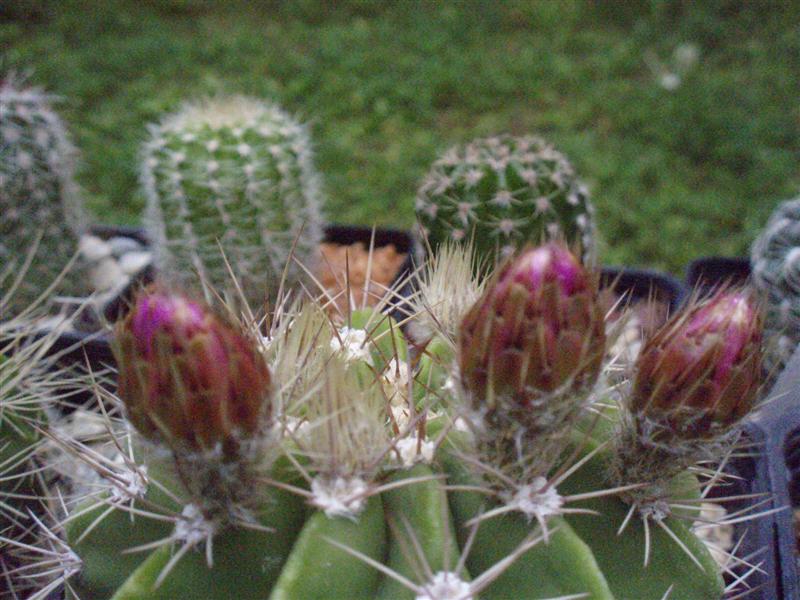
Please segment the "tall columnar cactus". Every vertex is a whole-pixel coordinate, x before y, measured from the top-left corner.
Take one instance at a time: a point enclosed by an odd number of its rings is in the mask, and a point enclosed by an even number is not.
[[[108,416],[114,444],[70,445],[98,475],[90,484],[91,495],[73,503],[61,527],[71,547],[67,597],[143,600],[204,598],[469,600],[476,598],[709,599],[723,596],[722,569],[692,530],[705,490],[695,474],[696,461],[714,459],[732,442],[738,421],[754,401],[759,371],[756,358],[760,323],[750,298],[733,292],[676,317],[643,351],[633,384],[606,388],[600,375],[606,340],[598,300],[598,277],[562,245],[551,243],[527,250],[499,270],[473,305],[444,312],[461,321],[455,339],[442,328],[413,359],[391,319],[371,310],[352,312],[345,323],[331,323],[321,306],[309,303],[284,307],[267,335],[224,321],[199,302],[159,290],[142,295],[116,331],[121,394],[126,420]]]
[[[36,89],[21,86],[10,75],[0,82],[0,235],[0,259],[4,264],[15,260],[20,267],[36,239],[41,237],[38,250],[24,280],[15,293],[15,305],[25,307],[51,284],[64,268],[77,249],[77,237],[86,225],[77,187],[73,178],[76,154],[61,120],[51,107],[53,98]],[[68,278],[61,290],[71,294],[81,289],[77,278]]]
[[[770,218],[765,228],[753,245],[751,255],[752,279],[756,288],[763,294],[767,308],[766,319],[766,334],[768,338],[766,365],[771,372],[775,372],[787,362],[800,342],[800,198],[781,203]]]
[[[564,155],[540,138],[535,136],[513,137],[506,135],[476,140],[464,146],[453,147],[436,161],[418,191],[416,202],[416,213],[424,234],[434,247],[446,240],[471,240],[479,254],[492,259],[505,256],[527,243],[538,243],[548,238],[562,238],[579,249],[585,259],[592,258],[595,244],[594,235],[593,208],[586,189],[576,178],[573,168]]]
[[[312,148],[307,128],[275,105],[244,97],[226,97],[188,104],[150,128],[150,137],[143,149],[141,177],[147,199],[148,229],[154,241],[158,266],[185,284],[197,282],[197,276],[221,290],[235,290],[227,262],[252,308],[260,308],[268,297],[275,298],[289,253],[306,265],[314,260],[321,237],[319,178],[312,163]],[[289,267],[290,284],[301,270],[290,260]]]

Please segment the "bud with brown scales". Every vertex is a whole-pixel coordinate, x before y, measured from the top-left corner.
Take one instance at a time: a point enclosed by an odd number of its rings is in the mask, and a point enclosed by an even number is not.
[[[691,465],[721,456],[738,442],[737,426],[756,404],[762,385],[762,343],[763,321],[760,307],[749,290],[722,289],[707,300],[694,302],[673,317],[647,341],[639,356],[626,411],[622,418],[616,444],[615,458],[610,467],[610,479],[617,484],[646,483],[645,487],[631,494],[634,502],[641,505],[665,493],[672,478]]]
[[[541,403],[546,399],[558,397],[561,403],[572,404],[572,398],[593,385],[600,371],[605,344],[603,313],[597,301],[598,281],[563,244],[552,242],[542,246],[528,249],[505,264],[463,321],[461,330],[459,363],[462,382],[475,410],[522,412],[532,428],[537,429],[552,421],[562,426],[564,420],[552,416],[566,412]],[[566,413],[573,412],[572,407],[567,407]]]
[[[224,454],[236,452],[241,441],[257,434],[269,418],[270,373],[263,359],[252,342],[201,304],[176,294],[155,290],[140,295],[126,319],[117,325],[115,351],[119,366],[119,394],[126,405],[131,422],[144,437],[156,441],[164,441],[172,450],[196,452],[221,448]]]
[[[468,409],[475,413],[470,419],[481,432],[479,444],[481,460],[521,481],[529,481],[547,474],[568,442],[568,433],[584,407],[601,369],[605,346],[604,314],[598,301],[598,279],[563,243],[551,242],[541,246],[527,249],[501,267],[480,298],[463,319],[459,339],[458,356],[461,384]]]
[[[690,440],[710,439],[728,430],[750,412],[757,398],[761,382],[761,349],[763,320],[759,310],[749,293],[739,290],[723,290],[707,301],[693,305],[670,321],[646,343],[637,362],[630,409],[638,421],[650,421],[658,428],[657,437]]]

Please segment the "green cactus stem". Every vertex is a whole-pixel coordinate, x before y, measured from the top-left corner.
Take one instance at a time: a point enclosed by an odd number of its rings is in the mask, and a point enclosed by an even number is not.
[[[319,178],[313,166],[311,143],[307,127],[298,122],[276,105],[245,97],[222,97],[188,104],[150,128],[150,137],[142,151],[141,179],[147,199],[147,227],[154,242],[157,266],[172,278],[194,287],[201,280],[220,290],[228,290],[231,302],[239,297],[233,278],[237,281],[252,309],[260,309],[266,300],[276,296],[288,257],[292,254],[306,266],[315,260],[321,233]],[[294,261],[288,261],[289,285],[296,280],[301,271]]]
[[[76,254],[78,237],[87,226],[77,186],[73,178],[76,154],[61,120],[50,106],[54,99],[37,89],[22,86],[9,74],[0,84],[0,212],[3,216],[0,226],[0,263],[16,262],[18,267],[38,239],[38,249],[14,297],[14,305],[20,309],[25,308],[52,284],[66,267],[70,258]],[[68,294],[77,294],[84,290],[78,276],[66,278],[57,291]]]

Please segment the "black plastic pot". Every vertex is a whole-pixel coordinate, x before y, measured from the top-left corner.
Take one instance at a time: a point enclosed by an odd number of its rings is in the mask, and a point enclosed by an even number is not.
[[[762,509],[781,509],[776,512],[747,524],[748,546],[742,554],[764,549],[757,560],[763,560],[763,573],[755,574],[752,583],[764,586],[747,598],[762,600],[797,600],[800,596],[797,537],[793,521],[792,506],[800,505],[800,408],[800,350],[797,350],[773,387],[764,406],[755,414],[748,426],[748,431],[760,437],[762,451],[747,459],[740,459],[733,465],[737,469],[747,469],[741,473],[748,478],[753,493],[760,493],[771,500],[770,504]]]
[[[670,313],[677,311],[687,298],[687,290],[681,281],[670,275],[653,270],[618,267],[604,267],[601,271],[601,288],[607,288],[612,287],[616,293],[632,303],[651,300],[659,301],[668,304]]]
[[[417,253],[416,241],[410,232],[402,230],[381,228],[375,228],[373,237],[373,229],[369,227],[337,225],[333,224],[325,228],[324,242],[342,245],[348,245],[360,242],[368,249],[372,243],[375,249],[390,245],[394,245],[398,253],[406,253],[406,258],[397,273],[391,286],[395,293],[388,298],[387,311],[394,320],[401,324],[412,313],[408,301],[414,291],[414,286],[408,275],[414,272],[414,259]]]
[[[689,290],[697,290],[701,296],[707,294],[724,285],[742,285],[748,282],[751,272],[750,262],[748,258],[734,257],[711,256],[697,259],[690,263],[686,271],[686,285]]]

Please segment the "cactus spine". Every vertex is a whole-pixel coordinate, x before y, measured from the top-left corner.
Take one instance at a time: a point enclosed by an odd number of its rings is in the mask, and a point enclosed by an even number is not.
[[[763,295],[766,306],[766,322],[767,350],[765,355],[766,367],[772,373],[779,371],[792,355],[800,341],[800,198],[781,203],[771,216],[765,228],[753,245],[751,255],[752,279],[757,290]]]
[[[25,307],[56,279],[77,249],[77,238],[85,226],[85,219],[77,187],[73,178],[76,154],[61,120],[51,107],[53,98],[36,89],[22,86],[12,75],[0,83],[0,212],[3,216],[0,225],[0,259],[3,263],[14,262],[19,266],[33,244],[41,236],[38,249],[23,281],[15,293],[15,306]],[[67,278],[67,284],[58,290],[72,294],[80,289],[76,278]]]
[[[653,394],[613,403],[619,388],[651,389],[643,385],[606,387],[600,373],[605,341],[598,305],[597,275],[557,243],[528,250],[499,270],[471,307],[455,307],[414,363],[395,324],[375,310],[353,311],[346,322],[332,323],[318,304],[285,305],[265,338],[251,335],[258,329],[225,322],[199,302],[157,291],[140,298],[125,321],[116,326],[123,410],[107,416],[117,452],[104,457],[87,445],[79,451],[98,474],[88,497],[71,499],[70,514],[60,527],[82,566],[79,574],[65,572],[69,598],[162,599],[247,597],[268,599],[359,598],[448,600],[576,597],[659,600],[670,594],[686,600],[720,598],[724,591],[720,568],[691,529],[703,491],[685,455],[655,482],[641,469],[633,481],[615,481],[616,431],[640,418]],[[671,388],[652,402],[660,412],[668,395],[676,410],[645,414],[645,418],[692,419],[698,385],[730,398],[727,376],[753,390],[757,373],[744,367],[758,333],[759,319],[721,319],[700,307],[663,335],[689,339],[705,349],[700,366],[692,364],[692,351],[678,356],[685,389]],[[724,415],[725,403],[697,407],[702,421],[715,409],[727,436],[755,397],[750,394]],[[629,493],[657,483],[659,513],[641,511]],[[704,435],[692,438],[693,449],[706,442],[705,460],[722,446]],[[669,375],[655,358],[641,372],[658,380]],[[427,280],[472,262],[459,256],[453,268],[436,264]],[[451,322],[461,320],[453,341]]]
[[[38,590],[36,579],[28,577],[24,569],[27,552],[26,546],[35,543],[36,520],[42,518],[44,499],[50,494],[46,486],[50,474],[42,473],[37,462],[44,441],[41,432],[47,423],[47,408],[54,402],[52,365],[47,364],[46,352],[58,334],[58,330],[37,338],[33,335],[35,323],[32,318],[36,305],[26,306],[26,317],[15,316],[11,304],[12,287],[9,283],[16,273],[8,269],[0,271],[0,313],[6,317],[0,323],[0,579],[3,583],[0,588],[9,592],[9,597],[25,597]]]
[[[196,283],[195,274],[219,290],[234,290],[226,259],[252,308],[260,308],[268,297],[275,297],[287,258],[292,250],[299,261],[308,264],[314,260],[321,234],[319,178],[312,163],[312,148],[307,128],[277,106],[246,97],[228,97],[188,104],[150,128],[150,137],[143,149],[141,178],[146,195],[148,228],[154,241],[158,267],[184,283]],[[298,276],[299,268],[291,260],[289,272],[291,282]]]
[[[564,156],[541,138],[533,136],[515,137],[503,135],[473,141],[465,146],[453,147],[437,160],[419,188],[416,201],[416,213],[423,232],[435,247],[446,240],[459,241],[472,240],[478,254],[489,259],[506,256],[527,243],[538,243],[549,238],[562,238],[579,248],[585,259],[592,258],[594,251],[593,208],[586,189],[576,178],[573,167]]]

